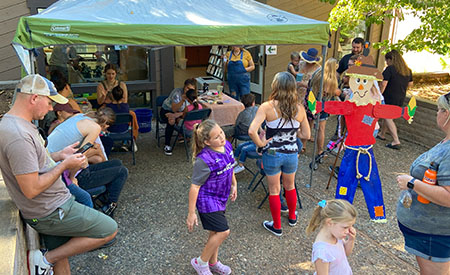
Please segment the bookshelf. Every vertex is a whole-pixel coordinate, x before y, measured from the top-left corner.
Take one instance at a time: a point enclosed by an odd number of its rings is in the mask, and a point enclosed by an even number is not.
[[[227,53],[228,47],[229,46],[223,46],[213,45],[210,51],[210,55],[206,72],[208,74],[207,75],[215,77],[221,80],[224,80],[224,71],[223,60],[222,55]]]

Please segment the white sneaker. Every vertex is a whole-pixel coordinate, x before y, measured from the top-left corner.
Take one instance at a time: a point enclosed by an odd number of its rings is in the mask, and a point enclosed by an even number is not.
[[[164,147],[164,151],[165,155],[170,156],[172,155],[172,150],[171,146],[167,145]]]
[[[28,264],[29,274],[34,275],[53,275],[53,268],[50,264],[45,264],[44,259],[44,255],[42,251],[40,250],[31,250],[29,251],[28,252]]]
[[[245,170],[245,167],[240,165],[238,165],[233,168],[235,174],[237,174]]]
[[[238,161],[235,160],[233,164],[233,167],[236,167],[238,165]]]

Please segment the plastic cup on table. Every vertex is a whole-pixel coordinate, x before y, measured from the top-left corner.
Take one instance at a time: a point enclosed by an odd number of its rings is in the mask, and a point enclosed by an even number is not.
[[[299,82],[301,82],[303,78],[303,74],[301,73],[297,73],[296,77],[296,81]]]

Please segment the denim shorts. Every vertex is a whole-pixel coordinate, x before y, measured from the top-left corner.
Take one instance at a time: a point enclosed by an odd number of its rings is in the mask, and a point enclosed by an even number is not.
[[[280,153],[275,151],[274,153],[266,152],[263,154],[262,158],[264,171],[268,176],[272,176],[277,174],[281,172],[285,174],[291,174],[297,172],[298,162],[298,153],[290,153],[288,154],[284,153]]]
[[[399,227],[404,236],[405,242],[405,250],[412,254],[434,262],[450,262],[450,236],[428,234],[419,232],[412,230],[398,222]]]

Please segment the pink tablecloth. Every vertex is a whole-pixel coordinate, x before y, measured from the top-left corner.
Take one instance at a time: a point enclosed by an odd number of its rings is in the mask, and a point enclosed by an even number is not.
[[[223,93],[222,98],[223,104],[211,104],[201,101],[201,103],[204,108],[208,108],[212,110],[210,118],[214,120],[221,126],[234,125],[237,117],[240,112],[245,109],[244,105],[240,102],[224,94]]]

